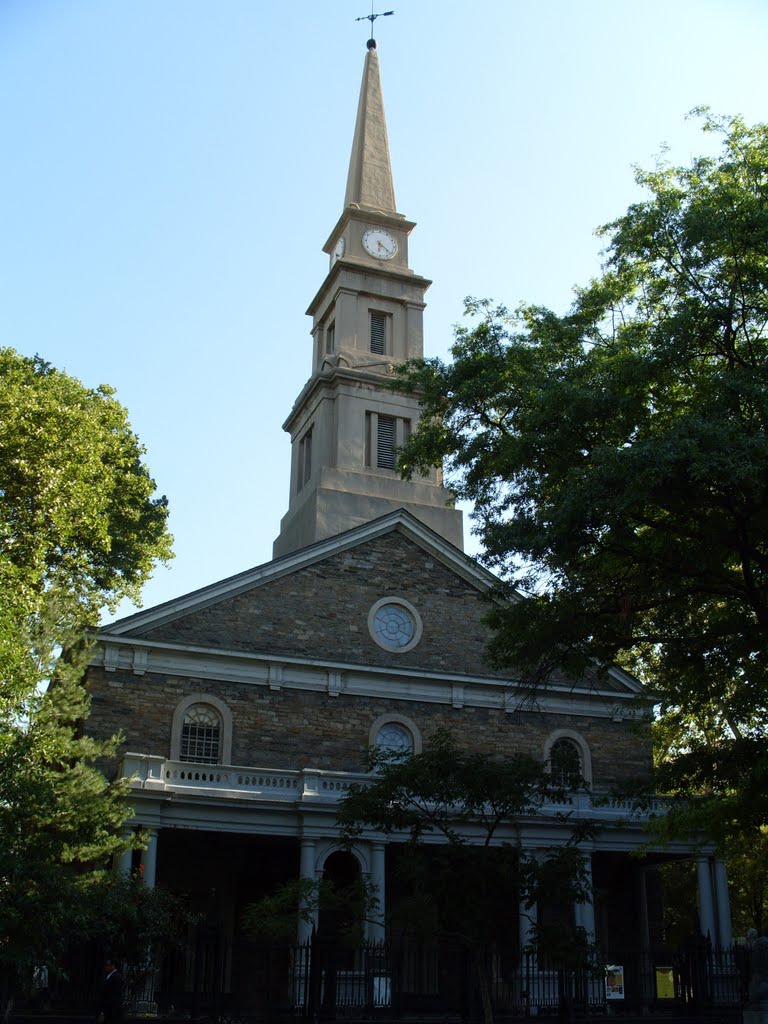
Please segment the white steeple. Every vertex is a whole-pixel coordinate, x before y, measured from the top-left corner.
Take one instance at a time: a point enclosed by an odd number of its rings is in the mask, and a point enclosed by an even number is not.
[[[389,213],[395,213],[396,209],[378,59],[376,47],[369,44],[362,80],[345,197],[345,207],[352,204]]]
[[[462,515],[452,507],[450,493],[442,487],[438,472],[403,482],[395,468],[396,452],[419,420],[418,398],[390,390],[393,365],[423,355],[423,326],[424,294],[431,283],[408,267],[408,237],[415,224],[396,211],[377,52],[371,39],[364,66],[343,212],[323,248],[330,258],[329,271],[307,311],[313,319],[313,370],[284,425],[293,440],[289,507],[274,545],[276,558],[403,507],[459,548],[463,546]]]

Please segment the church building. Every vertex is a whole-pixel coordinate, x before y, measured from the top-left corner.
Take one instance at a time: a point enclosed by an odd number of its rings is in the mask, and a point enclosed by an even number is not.
[[[93,705],[88,727],[94,734],[125,736],[117,771],[130,780],[134,823],[151,837],[141,856],[144,882],[187,894],[226,955],[220,962],[221,987],[246,1006],[260,983],[241,924],[243,907],[290,879],[365,877],[377,887],[382,913],[366,924],[368,940],[385,940],[393,842],[383,834],[365,833],[350,850],[339,846],[337,804],[352,782],[361,781],[369,748],[419,753],[439,727],[450,729],[462,747],[506,759],[523,752],[546,764],[569,759],[589,785],[569,806],[573,820],[596,819],[602,828],[586,847],[594,896],[572,908],[577,922],[607,949],[648,949],[660,940],[658,865],[668,858],[692,856],[686,845],[632,855],[649,840],[638,818],[609,794],[631,780],[648,777],[652,766],[649,736],[637,724],[643,694],[637,681],[617,668],[604,679],[554,679],[533,708],[513,677],[486,665],[485,597],[496,578],[463,552],[462,518],[438,472],[403,482],[396,469],[396,452],[419,420],[418,398],[390,389],[393,366],[424,354],[423,313],[430,281],[410,268],[408,242],[415,224],[396,209],[377,52],[372,39],[366,55],[343,209],[323,246],[329,268],[307,310],[312,319],[311,372],[283,426],[291,438],[290,494],[271,561],[101,628],[87,678]],[[724,864],[698,852],[699,927],[718,946],[731,940]],[[542,855],[566,835],[555,806],[516,824],[513,837]],[[509,940],[520,949],[526,944],[532,916],[510,905]],[[308,939],[311,926],[297,919],[297,938]],[[193,984],[181,971],[177,986]],[[119,868],[131,870],[130,853]]]

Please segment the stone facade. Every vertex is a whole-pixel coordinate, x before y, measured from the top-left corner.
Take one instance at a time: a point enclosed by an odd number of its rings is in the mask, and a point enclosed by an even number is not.
[[[455,708],[424,702],[284,690],[272,693],[268,687],[150,674],[139,677],[124,671],[112,674],[95,667],[89,678],[92,700],[91,728],[102,736],[123,732],[123,751],[145,752],[170,757],[174,708],[191,694],[211,694],[225,703],[233,715],[232,764],[295,771],[309,767],[332,771],[357,772],[363,769],[372,723],[385,715],[404,716],[413,722],[425,741],[438,727],[453,730],[461,745],[503,759],[522,754],[542,759],[548,735],[565,728],[581,735],[591,753],[593,789],[604,792],[648,776],[651,770],[650,743],[644,731],[631,721],[522,711],[511,714],[496,709],[471,707]]]
[[[144,639],[220,647],[236,650],[318,658],[365,665],[477,674],[502,675],[488,670],[481,658],[489,633],[482,621],[484,609],[478,588],[462,579],[417,544],[396,534],[387,534],[309,565],[223,603],[216,604],[159,627],[137,633]],[[418,608],[425,626],[421,641],[412,651],[396,654],[382,649],[372,640],[366,621],[372,604],[386,594],[406,599]]]

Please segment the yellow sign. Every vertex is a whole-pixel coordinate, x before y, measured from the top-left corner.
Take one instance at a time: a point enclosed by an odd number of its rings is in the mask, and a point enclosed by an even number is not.
[[[673,967],[655,967],[656,989],[656,995],[658,999],[674,999],[675,995]]]

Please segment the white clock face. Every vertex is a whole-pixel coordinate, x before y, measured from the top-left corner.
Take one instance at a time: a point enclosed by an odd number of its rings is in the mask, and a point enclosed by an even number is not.
[[[365,250],[372,256],[377,259],[386,260],[392,259],[396,254],[398,250],[397,243],[390,233],[385,230],[380,228],[372,228],[365,232],[362,239],[362,243]]]

